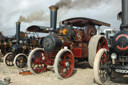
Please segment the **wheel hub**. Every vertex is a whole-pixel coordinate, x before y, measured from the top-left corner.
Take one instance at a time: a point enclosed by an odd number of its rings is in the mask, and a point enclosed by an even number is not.
[[[66,67],[69,67],[70,65],[69,61],[68,63],[67,61],[65,64]]]
[[[20,60],[21,63],[23,63],[23,60]]]

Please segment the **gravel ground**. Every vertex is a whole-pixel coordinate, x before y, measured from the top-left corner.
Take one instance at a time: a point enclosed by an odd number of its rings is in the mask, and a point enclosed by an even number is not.
[[[32,74],[31,75],[27,75],[23,76],[24,75],[19,75],[19,71],[20,69],[13,67],[15,66],[9,67],[3,64],[5,63],[1,62],[0,63],[0,80],[2,80],[6,77],[10,77],[11,79],[11,83],[8,85],[96,85],[98,84],[94,83],[93,69],[89,68],[89,67],[88,63],[86,63],[78,64],[74,70],[73,75],[69,78],[61,80],[59,79],[58,78],[55,74],[53,70],[51,71],[44,72],[36,75]],[[108,81],[105,85],[128,85],[128,84],[123,84],[122,81],[118,81],[122,79],[117,79],[119,80],[113,80],[116,82],[121,82],[119,83],[113,83],[112,81]],[[52,68],[54,67],[49,67]]]

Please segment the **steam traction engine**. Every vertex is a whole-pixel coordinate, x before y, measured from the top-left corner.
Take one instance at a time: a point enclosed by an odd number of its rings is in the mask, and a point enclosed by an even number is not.
[[[117,73],[118,75],[121,74],[119,75],[124,74],[126,74],[124,75],[128,74],[128,0],[122,0],[122,23],[120,27],[120,29],[121,31],[116,34],[113,38],[111,47],[108,49],[103,48],[98,51],[95,58],[94,65],[94,77],[96,81],[99,84],[103,84],[107,79],[108,81],[109,77],[117,77]]]
[[[68,19],[61,22],[59,27],[60,28],[56,29],[56,20],[58,7],[54,6],[51,6],[50,8],[51,12],[51,16],[50,17],[51,19],[50,26],[51,24],[50,28],[45,28],[41,26],[30,26],[29,29],[35,29],[39,28],[43,31],[42,32],[48,33],[49,31],[49,35],[43,38],[41,45],[44,48],[36,48],[30,52],[28,59],[28,67],[32,73],[39,73],[45,71],[48,65],[54,65],[54,68],[55,72],[60,79],[61,77],[61,79],[69,77],[72,73],[74,68],[74,59],[76,60],[83,59],[83,60],[89,56],[89,62],[92,67],[93,65],[93,56],[96,54],[97,50],[103,47],[104,48],[108,48],[107,46],[107,42],[104,37],[105,36],[100,36],[98,35],[94,37],[91,36],[96,35],[96,25],[99,26],[105,25],[106,26],[110,26],[109,24],[105,23],[95,20],[81,17]],[[94,42],[95,42],[95,44],[91,44]],[[99,44],[99,47],[97,47],[98,45],[96,44]],[[88,48],[89,45],[89,50]],[[93,52],[92,50],[93,48]]]
[[[17,22],[16,25],[16,40],[15,44],[13,44],[11,48],[11,52],[7,53],[4,57],[4,63],[8,66],[13,66],[14,64],[15,67],[22,68],[26,66],[27,62],[27,56],[31,50],[35,48],[35,47],[39,47],[38,39],[37,38],[32,36],[33,37],[28,38],[27,33],[21,33],[20,30],[20,22]]]

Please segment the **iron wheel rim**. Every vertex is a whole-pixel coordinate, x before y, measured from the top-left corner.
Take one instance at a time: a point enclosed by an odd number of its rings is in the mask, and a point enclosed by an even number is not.
[[[63,53],[59,59],[58,67],[58,71],[61,77],[65,78],[70,76],[72,74],[74,67],[74,59],[71,53],[69,52],[65,52],[67,53]],[[68,63],[70,65],[65,65]],[[60,58],[61,58],[61,59],[60,60]]]
[[[14,57],[13,59],[12,54],[10,54],[6,57],[5,61],[6,65],[11,66],[15,65],[13,63]]]
[[[17,56],[16,63],[17,67],[21,68],[25,67],[27,63],[27,59],[26,56],[22,55],[21,54],[18,58]]]

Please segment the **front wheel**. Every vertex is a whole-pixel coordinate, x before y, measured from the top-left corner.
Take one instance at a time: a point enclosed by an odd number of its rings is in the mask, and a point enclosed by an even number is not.
[[[107,57],[108,59],[107,49],[103,48],[99,50],[96,55],[94,62],[94,75],[95,81],[99,84],[104,84],[109,78],[108,69],[107,66],[108,68],[107,64],[108,66],[107,62],[108,64]]]
[[[46,58],[44,50],[41,48],[35,48],[35,49],[31,51],[28,57],[28,60],[27,64],[30,71],[35,74],[40,73],[46,70],[47,67],[46,62]]]
[[[27,56],[25,54],[21,53],[19,55],[18,53],[14,59],[14,66],[18,68],[24,68],[27,64]]]
[[[13,66],[14,65],[13,62],[14,59],[12,55],[12,52],[8,53],[4,56],[4,61],[5,65],[9,66]]]
[[[70,76],[71,76],[72,73],[74,68],[74,57],[72,52],[68,49],[63,49],[59,51],[56,56],[54,64],[54,69],[57,76],[61,79],[66,78]]]

